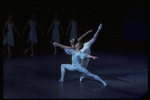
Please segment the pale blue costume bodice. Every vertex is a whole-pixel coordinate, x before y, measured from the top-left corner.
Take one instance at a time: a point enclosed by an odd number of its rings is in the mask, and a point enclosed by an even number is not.
[[[85,54],[80,51],[74,54],[75,50],[76,49],[64,49],[65,51],[68,55],[72,55],[72,66],[75,67],[81,66],[80,60],[86,58],[87,58],[87,54]]]

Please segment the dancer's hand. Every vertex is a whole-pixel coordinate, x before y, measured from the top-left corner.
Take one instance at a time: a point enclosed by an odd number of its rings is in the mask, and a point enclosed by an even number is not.
[[[68,32],[66,32],[66,38],[68,36]]]
[[[24,31],[23,30],[22,35],[24,35]]]
[[[64,32],[62,30],[62,34],[64,37]]]
[[[95,56],[91,57],[95,60],[99,58]]]
[[[3,36],[3,39],[5,39],[5,36]]]
[[[47,32],[47,37],[49,34],[49,32]]]
[[[53,45],[56,46],[57,46],[57,42],[54,42]]]
[[[93,32],[93,30],[89,30],[88,33]]]
[[[44,31],[42,31],[43,36],[44,35]]]
[[[21,36],[18,32],[19,37],[21,37]]]

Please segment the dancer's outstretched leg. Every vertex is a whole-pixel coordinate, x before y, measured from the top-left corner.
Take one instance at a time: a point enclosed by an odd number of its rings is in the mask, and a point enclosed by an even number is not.
[[[34,52],[33,51],[33,47],[35,43],[33,42],[31,42],[31,53],[32,51],[31,56],[33,56]]]
[[[8,43],[7,48],[9,56],[6,58],[10,58],[11,57],[10,50],[10,45]]]
[[[102,29],[102,23],[100,23],[100,24],[97,31],[94,35],[92,39],[89,41],[88,40],[89,44],[89,47],[93,46],[92,45],[95,41],[96,40],[100,30]]]
[[[86,49],[90,50],[90,48],[92,45],[96,40],[100,30],[102,29],[102,23],[100,23],[100,24],[97,31],[94,35],[92,39],[90,41],[86,42],[89,46],[87,47],[90,47]],[[81,63],[83,67],[87,69],[88,63],[89,63],[89,59],[85,59],[81,60]],[[82,80],[85,76],[83,73],[81,77],[80,76],[80,81],[82,81]]]
[[[80,72],[84,73],[86,75],[91,77],[96,80],[100,82],[102,82],[103,86],[107,86],[107,83],[104,81],[99,77],[98,76],[91,73],[86,69],[80,66],[80,68],[79,66],[77,70]]]
[[[54,48],[55,52],[52,54],[56,54],[57,52],[57,47],[55,45]]]

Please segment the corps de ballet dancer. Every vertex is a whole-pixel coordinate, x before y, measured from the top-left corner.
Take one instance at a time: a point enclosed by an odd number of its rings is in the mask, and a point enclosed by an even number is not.
[[[68,55],[72,55],[72,64],[61,64],[61,77],[59,81],[62,82],[64,82],[65,69],[66,69],[70,71],[77,71],[83,73],[88,76],[96,80],[97,81],[101,82],[103,85],[103,86],[107,86],[107,83],[104,81],[99,77],[98,76],[91,73],[86,69],[85,68],[81,66],[80,60],[86,58],[91,58],[95,60],[99,58],[98,57],[89,55],[84,53],[80,51],[82,49],[83,45],[80,41],[79,43],[76,39],[75,44],[75,49],[71,49],[67,48],[67,46],[62,45],[56,42],[53,43],[54,46],[57,46],[65,50],[65,51]]]
[[[68,32],[70,28],[71,25],[71,30],[69,35],[68,40],[69,41],[74,38],[75,39],[77,39],[77,30],[79,32],[79,36],[80,34],[79,28],[78,28],[76,19],[75,14],[72,16],[72,19],[69,24],[68,28],[66,32],[66,38],[68,36]]]
[[[64,35],[64,32],[61,26],[60,21],[56,18],[58,17],[56,13],[54,16],[54,18],[55,18],[52,22],[50,27],[47,33],[48,36],[49,32],[52,28],[53,26],[52,36],[52,40],[51,38],[50,43],[55,42],[56,42],[60,43],[60,39],[59,26],[62,32],[62,35]],[[57,52],[57,48],[58,47],[54,46],[55,52],[52,54],[56,54]]]
[[[6,58],[10,58],[11,56],[10,50],[10,46],[14,47],[14,40],[13,29],[13,27],[18,34],[20,38],[20,35],[15,26],[13,21],[12,20],[12,15],[9,15],[8,19],[5,23],[5,25],[3,31],[3,40],[4,38],[3,44],[6,45],[7,45],[8,55],[10,55]],[[7,30],[5,33],[6,28],[7,26]],[[5,49],[4,47],[3,54],[5,50]]]
[[[38,43],[37,36],[36,26],[40,27],[39,28],[42,32],[44,35],[44,32],[35,19],[35,14],[33,14],[31,20],[29,20],[22,33],[24,36],[24,32],[28,25],[30,25],[30,30],[28,40],[27,38],[26,43],[29,43],[30,41],[31,45],[31,53],[32,51],[31,56],[33,56],[34,52],[33,51],[33,47],[35,43]],[[24,54],[30,49],[28,48],[29,49],[25,49]]]

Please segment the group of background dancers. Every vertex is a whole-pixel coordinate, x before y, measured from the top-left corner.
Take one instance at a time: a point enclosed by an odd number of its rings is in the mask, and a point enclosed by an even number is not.
[[[3,49],[3,54],[4,52],[6,47],[7,47],[8,53],[9,56],[6,58],[10,58],[11,57],[10,50],[10,46],[14,47],[14,41],[13,28],[18,34],[20,38],[21,36],[17,30],[15,26],[13,21],[12,20],[12,15],[9,15],[8,19],[5,23],[5,25],[3,31],[3,39],[4,39],[3,43],[5,46],[4,51]],[[32,17],[27,23],[23,30],[22,35],[24,35],[24,32],[29,25],[30,25],[30,30],[28,38],[26,41],[26,43],[30,43],[31,44],[30,49],[31,47],[31,56],[33,56],[34,52],[33,53],[33,48],[34,44],[38,43],[37,37],[37,33],[36,28],[38,27],[42,32],[43,35],[44,33],[44,32],[38,23],[35,17],[35,14],[33,14]],[[50,31],[53,27],[52,34],[52,36],[50,37],[52,37],[50,41],[50,43],[55,42],[61,43],[60,42],[60,35],[59,28],[61,29],[62,33],[63,36],[64,34],[64,32],[59,20],[56,18],[58,17],[57,14],[54,14],[54,20],[53,20],[47,33],[48,36]],[[69,36],[68,40],[70,41],[73,38],[77,39],[77,34],[78,32],[80,36],[79,28],[78,30],[77,22],[75,18],[75,15],[73,15],[72,19],[69,24],[66,34],[66,36]],[[55,50],[54,54],[58,53],[57,52],[57,49],[55,45],[54,47],[54,51]],[[24,54],[29,51],[29,48],[27,48],[26,50],[25,48]],[[69,35],[68,33],[69,28],[70,29],[71,26],[71,30]]]
[[[71,46],[65,46],[61,44],[60,43],[60,39],[59,26],[61,30],[63,35],[64,35],[64,32],[61,26],[60,22],[57,18],[57,14],[55,14],[55,19],[53,20],[47,33],[48,36],[49,32],[52,28],[53,26],[52,36],[52,40],[51,38],[50,43],[54,42],[53,43],[55,51],[54,54],[58,53],[56,48],[57,46],[62,48],[63,49],[64,49],[67,54],[72,55],[72,64],[62,64],[61,67],[61,77],[59,81],[62,82],[64,81],[65,69],[72,71],[76,71],[75,70],[83,73],[80,78],[80,82],[85,76],[85,75],[89,76],[98,81],[102,82],[105,87],[108,84],[99,77],[98,76],[91,73],[87,70],[87,67],[90,60],[90,58],[96,59],[99,58],[95,56],[91,56],[91,51],[90,49],[92,45],[95,41],[98,35],[98,34],[102,27],[102,24],[100,24],[97,31],[94,35],[92,39],[87,42],[83,44],[81,41],[88,33],[93,32],[93,30],[88,31],[79,38],[77,40],[77,30],[79,31],[78,27],[77,26],[77,21],[75,20],[75,16],[73,16],[73,20],[70,21],[69,26],[66,33],[67,33],[66,36],[68,35],[68,31],[71,25],[71,32],[70,32],[68,40],[70,41]],[[5,24],[3,31],[3,36],[4,40],[2,44],[7,45],[8,54],[9,54],[8,58],[12,57],[11,56],[10,51],[10,45],[14,47],[13,27],[18,34],[20,38],[20,36],[21,36],[17,30],[14,24],[14,22],[12,22],[12,15],[9,15],[9,17]],[[24,35],[24,32],[29,24],[30,26],[30,30],[28,40],[27,38],[26,43],[31,43],[31,56],[33,56],[33,45],[36,43],[38,43],[37,36],[36,27],[38,26],[39,28],[42,32],[44,35],[44,32],[40,26],[35,19],[35,15],[33,14],[32,18],[29,20],[27,24],[23,30],[22,35]],[[24,50],[24,55],[27,51],[28,53],[29,48]],[[6,28],[7,26],[7,30],[5,33]],[[4,48],[3,53],[5,50]]]

